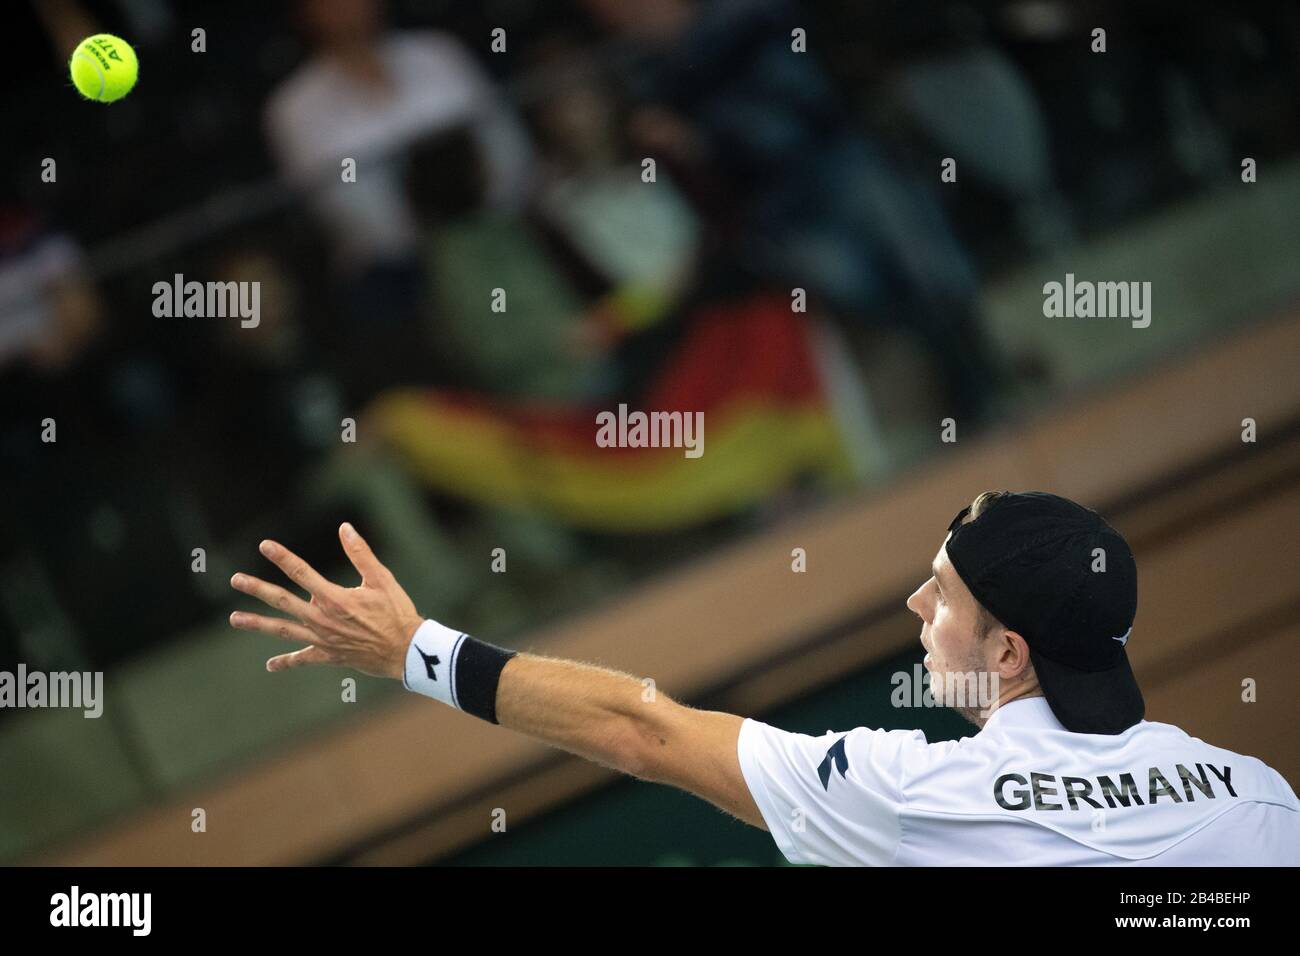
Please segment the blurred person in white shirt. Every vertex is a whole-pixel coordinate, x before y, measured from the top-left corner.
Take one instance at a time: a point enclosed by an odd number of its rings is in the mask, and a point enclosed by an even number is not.
[[[267,137],[283,173],[296,182],[318,186],[311,205],[322,222],[344,275],[355,278],[370,269],[404,265],[412,255],[418,231],[402,190],[403,147],[424,134],[463,124],[470,125],[486,153],[488,169],[487,201],[497,208],[520,208],[527,194],[532,150],[519,119],[486,72],[456,37],[439,31],[388,29],[383,0],[298,0],[297,19],[314,50],[311,56],[271,94],[265,113]],[[356,182],[343,182],[341,175],[343,159],[356,160]]]

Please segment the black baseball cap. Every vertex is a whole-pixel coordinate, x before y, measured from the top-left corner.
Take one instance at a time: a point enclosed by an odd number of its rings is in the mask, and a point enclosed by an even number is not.
[[[950,562],[977,600],[1007,628],[1020,634],[1027,643],[1040,686],[1055,716],[1070,732],[1117,735],[1142,719],[1146,708],[1126,653],[1137,606],[1136,563],[1125,539],[1097,513],[1068,499],[1044,492],[1005,493],[991,501],[975,520],[962,524],[971,508],[964,508],[951,523],[945,547]]]

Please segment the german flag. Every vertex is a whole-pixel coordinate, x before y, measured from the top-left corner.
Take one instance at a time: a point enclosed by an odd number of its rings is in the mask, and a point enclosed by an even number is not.
[[[703,413],[703,454],[692,458],[676,447],[599,447],[597,440],[599,407],[518,407],[480,396],[432,389],[404,388],[384,392],[370,407],[368,417],[386,443],[429,488],[477,502],[533,510],[585,529],[618,532],[669,530],[727,515],[761,500],[801,475],[848,481],[851,469],[816,368],[808,323],[781,297],[766,296],[704,308],[693,316],[679,348],[654,379],[636,409],[646,412]]]

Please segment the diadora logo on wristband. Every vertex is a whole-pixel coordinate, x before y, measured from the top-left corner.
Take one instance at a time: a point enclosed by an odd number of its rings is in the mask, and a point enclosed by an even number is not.
[[[436,654],[432,655],[425,654],[416,644],[415,649],[420,655],[424,662],[426,669],[428,678],[435,681],[437,680],[435,670],[435,666],[441,663],[440,659]]]

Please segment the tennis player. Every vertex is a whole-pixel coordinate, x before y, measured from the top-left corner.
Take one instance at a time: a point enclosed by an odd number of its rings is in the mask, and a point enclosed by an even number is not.
[[[984,493],[954,518],[926,580],[906,602],[921,621],[920,639],[934,688],[978,675],[997,695],[959,708],[980,730],[960,740],[929,743],[920,731],[859,728],[817,737],[787,732],[737,715],[693,709],[659,694],[647,702],[638,678],[599,667],[502,649],[422,616],[398,582],[349,523],[340,527],[342,547],[363,579],[359,588],[334,585],[282,545],[264,540],[260,551],[311,599],[248,574],[235,574],[232,585],[289,617],[234,612],[232,626],[272,634],[307,646],[268,660],[268,671],[328,663],[402,681],[407,689],[630,775],[687,790],[754,826],[767,829],[790,862],[834,865],[1300,865],[1300,804],[1288,782],[1261,761],[1213,746],[1171,725],[1144,720],[1144,701],[1126,656],[1136,610],[1136,565],[1125,540],[1097,514],[1064,498],[1044,493]]]

